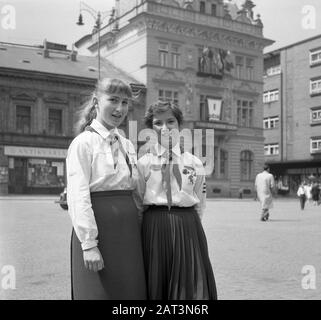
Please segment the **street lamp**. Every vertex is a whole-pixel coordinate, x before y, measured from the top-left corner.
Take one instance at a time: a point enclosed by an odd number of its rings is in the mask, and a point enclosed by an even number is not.
[[[84,25],[83,19],[82,12],[86,11],[87,12],[94,18],[96,23],[93,30],[93,34],[97,32],[98,34],[98,80],[100,80],[100,31],[102,24],[104,20],[108,15],[110,16],[109,23],[113,22],[115,19],[115,9],[113,6],[112,10],[102,12],[94,10],[94,9],[85,3],[84,2],[80,2],[80,12],[78,20],[77,25],[81,26]]]

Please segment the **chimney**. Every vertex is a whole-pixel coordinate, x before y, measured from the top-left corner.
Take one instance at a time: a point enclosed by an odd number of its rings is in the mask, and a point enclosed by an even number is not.
[[[115,7],[115,22],[114,26],[113,31],[118,31],[119,29],[119,25],[120,9],[120,0],[116,0]]]
[[[44,43],[43,56],[44,58],[48,58],[49,56],[49,51],[47,47],[47,41],[45,38]]]
[[[71,57],[71,61],[77,61],[77,51],[72,50],[74,51],[71,52],[70,59]]]
[[[72,46],[72,51],[70,55],[71,61],[77,61],[77,52],[74,48],[74,43]]]

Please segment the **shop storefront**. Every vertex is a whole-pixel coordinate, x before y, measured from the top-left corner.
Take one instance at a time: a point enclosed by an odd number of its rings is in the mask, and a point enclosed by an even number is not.
[[[64,188],[65,182],[65,174],[66,170],[65,165],[65,161],[67,150],[63,149],[45,148],[19,147],[20,146],[5,146],[4,152],[8,159],[8,192],[12,194],[58,194]]]
[[[300,183],[304,181],[308,183],[316,181],[321,183],[321,161],[312,161],[308,162],[299,162],[277,163],[270,163],[271,173],[275,176],[277,184],[278,189],[280,194],[296,196],[298,188]]]

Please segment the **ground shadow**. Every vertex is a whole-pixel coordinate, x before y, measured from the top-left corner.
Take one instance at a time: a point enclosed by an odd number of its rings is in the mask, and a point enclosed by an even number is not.
[[[295,222],[302,221],[301,219],[270,219],[266,222]]]

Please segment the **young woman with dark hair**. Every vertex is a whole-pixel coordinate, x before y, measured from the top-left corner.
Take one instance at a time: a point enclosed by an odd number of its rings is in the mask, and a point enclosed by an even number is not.
[[[206,200],[205,172],[202,162],[195,156],[188,152],[181,150],[179,140],[173,133],[179,130],[183,120],[182,112],[175,103],[159,101],[149,107],[146,113],[145,120],[146,126],[157,131],[158,142],[150,148],[149,152],[142,156],[138,161],[139,180],[138,189],[143,206],[148,209],[143,212],[142,232],[143,248],[148,294],[148,298],[152,300],[208,300],[217,299],[216,286],[211,264],[209,257],[206,237],[201,222]]]

